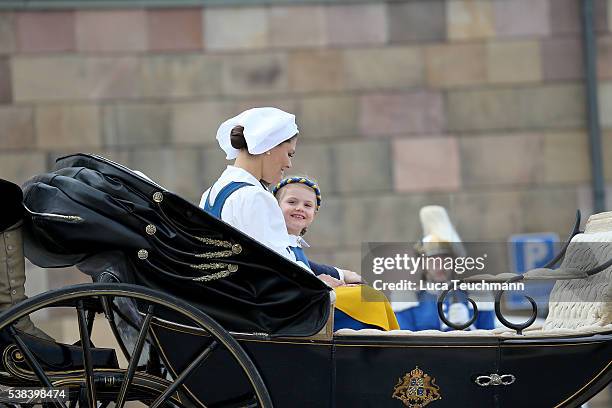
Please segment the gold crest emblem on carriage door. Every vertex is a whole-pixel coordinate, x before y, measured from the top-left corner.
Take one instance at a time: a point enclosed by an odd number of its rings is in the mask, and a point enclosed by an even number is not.
[[[401,400],[404,405],[409,408],[422,408],[426,406],[430,403],[441,398],[439,387],[435,383],[435,379],[421,370],[418,366],[409,373],[400,378],[394,389],[392,397]]]

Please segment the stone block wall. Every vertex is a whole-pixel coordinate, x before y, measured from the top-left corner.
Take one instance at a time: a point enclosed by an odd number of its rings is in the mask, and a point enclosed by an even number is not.
[[[405,241],[419,238],[418,209],[433,202],[447,206],[464,240],[504,240],[513,233],[551,231],[566,235],[576,208],[591,212],[590,177],[579,2],[575,0],[413,0],[385,2],[301,2],[223,7],[124,9],[0,10],[0,177],[21,182],[50,168],[56,157],[78,151],[99,153],[140,171],[195,202],[227,164],[213,137],[220,122],[246,108],[259,105],[277,106],[296,113],[301,131],[294,170],[318,178],[324,192],[323,206],[309,235],[312,257],[358,270],[361,241]],[[606,180],[612,184],[612,40],[612,0],[596,0],[599,90]]]

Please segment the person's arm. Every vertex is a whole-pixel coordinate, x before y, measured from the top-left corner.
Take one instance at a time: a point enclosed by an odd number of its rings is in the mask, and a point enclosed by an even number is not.
[[[316,276],[320,275],[325,274],[339,280],[344,281],[343,277],[335,267],[323,264],[317,263],[311,260],[309,260],[310,265],[311,269]]]
[[[358,273],[351,271],[342,269],[328,265],[323,264],[319,264],[309,259],[310,266],[314,274],[318,276],[324,274],[331,276],[347,284],[352,284],[363,283],[362,277]]]

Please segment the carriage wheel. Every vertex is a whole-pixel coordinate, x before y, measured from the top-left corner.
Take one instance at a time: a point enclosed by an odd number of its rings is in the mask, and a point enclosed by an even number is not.
[[[258,407],[267,408],[272,407],[270,396],[260,375],[250,358],[236,340],[222,327],[205,313],[183,301],[161,292],[135,285],[95,283],[70,286],[41,294],[18,304],[0,315],[0,334],[4,341],[9,338],[9,345],[5,344],[2,363],[7,370],[7,360],[13,359],[8,370],[13,376],[17,373],[22,382],[13,385],[23,386],[70,387],[70,406],[91,407],[108,406],[113,401],[118,408],[123,407],[126,401],[138,400],[152,407]],[[21,318],[41,310],[60,307],[75,307],[80,339],[72,348],[76,346],[82,359],[80,368],[76,370],[54,370],[28,344],[28,337],[14,329],[13,325]],[[155,349],[158,345],[152,325],[157,321],[166,322],[169,315],[177,317],[181,325],[197,331],[206,338],[206,344],[189,359],[189,364],[178,369],[166,367],[162,370],[150,370],[151,357],[146,367],[141,362],[151,356],[143,356],[143,349],[148,348],[148,354],[155,355]],[[116,337],[115,319],[111,310],[118,311],[114,306],[118,299],[134,303],[138,319],[127,319],[137,334],[133,347],[118,339],[122,352],[128,359],[127,368],[100,366],[91,337],[95,314],[104,314],[109,321]],[[190,376],[196,371],[206,370],[206,360],[221,352],[242,372],[243,380],[250,390],[210,405],[186,386]],[[13,360],[16,352],[22,360],[21,368]],[[67,407],[65,403],[55,402],[56,406]]]

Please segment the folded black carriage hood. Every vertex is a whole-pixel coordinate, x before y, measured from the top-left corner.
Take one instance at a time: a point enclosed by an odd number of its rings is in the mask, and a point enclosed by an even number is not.
[[[95,276],[109,271],[125,282],[138,284],[163,291],[190,302],[206,312],[230,331],[267,333],[271,335],[298,336],[312,335],[321,329],[328,317],[330,305],[329,288],[314,276],[222,221],[215,218],[178,196],[121,165],[95,155],[77,154],[58,159],[53,172],[34,177],[24,185],[24,204],[31,218],[26,224],[26,256],[36,265],[47,268],[76,265],[83,271]]]

